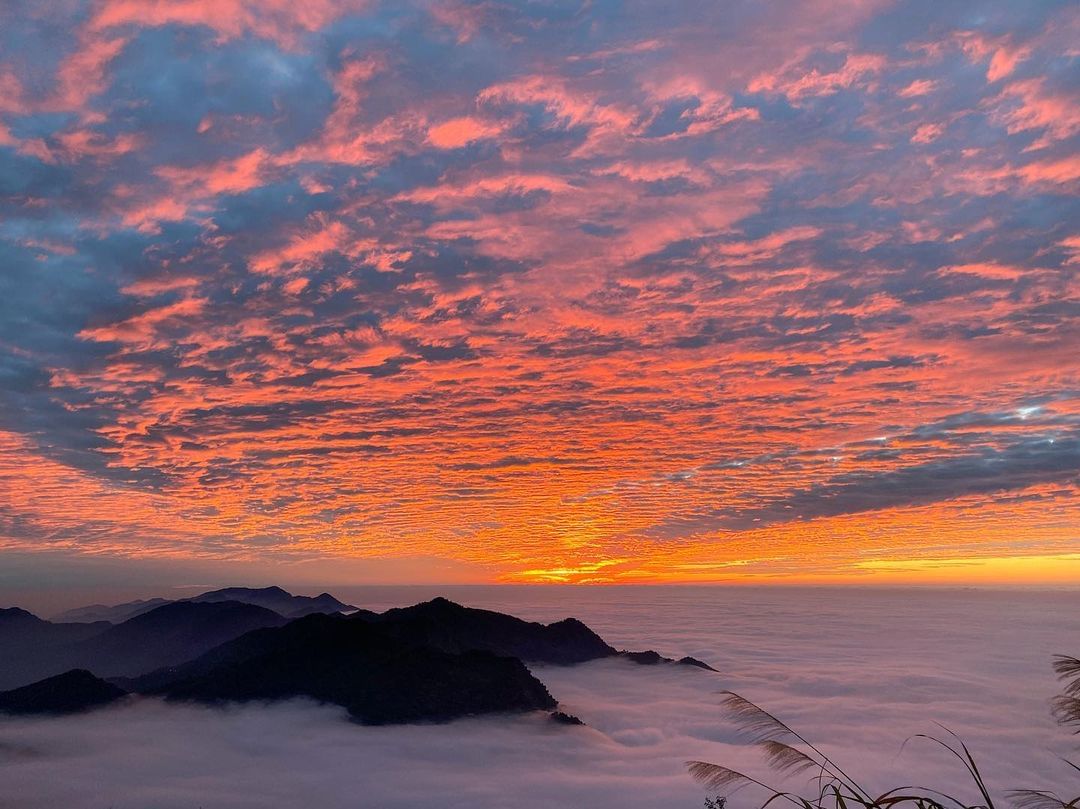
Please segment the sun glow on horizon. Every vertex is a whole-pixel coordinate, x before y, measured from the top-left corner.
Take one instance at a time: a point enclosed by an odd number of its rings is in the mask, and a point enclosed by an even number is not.
[[[607,560],[577,567],[528,570],[502,577],[506,583],[601,585],[636,584],[772,584],[776,585],[829,584],[878,585],[886,584],[1026,586],[1080,585],[1080,552],[1066,554],[998,557],[879,559],[856,562],[847,568],[827,573],[771,572],[768,565],[778,560],[740,560],[718,563],[675,564],[650,570],[636,566],[628,560]],[[601,572],[606,568],[616,568],[605,575]]]

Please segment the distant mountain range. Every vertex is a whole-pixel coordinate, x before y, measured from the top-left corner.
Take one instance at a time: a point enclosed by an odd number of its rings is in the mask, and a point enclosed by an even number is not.
[[[558,704],[525,663],[568,665],[615,656],[640,664],[675,663],[710,668],[689,657],[675,662],[654,652],[620,652],[574,618],[545,625],[490,611],[467,608],[442,598],[381,613],[358,609],[324,593],[316,597],[293,596],[279,587],[218,589],[180,602],[161,599],[73,610],[60,617],[99,618],[93,621],[45,621],[19,608],[0,609],[0,689],[0,713],[60,713],[102,706],[131,693],[206,703],[285,699],[300,696],[344,706],[356,720],[371,724],[445,720],[467,715],[512,711],[553,710]],[[99,617],[127,615],[116,624]]]
[[[157,668],[185,662],[225,642],[258,628],[283,625],[288,620],[272,610],[238,602],[199,603],[195,602],[169,602],[116,625],[106,622],[87,624],[50,623],[16,608],[0,611],[0,688],[9,688],[73,669],[87,669],[102,677],[135,676]]]
[[[94,605],[69,610],[56,616],[53,620],[59,623],[89,623],[101,621],[121,623],[163,605],[181,600],[205,603],[232,601],[263,607],[274,611],[285,617],[294,618],[316,613],[349,612],[357,609],[338,600],[328,593],[313,597],[292,595],[280,587],[273,586],[264,588],[233,587],[210,591],[189,599],[174,600],[159,598],[134,601],[112,606]]]

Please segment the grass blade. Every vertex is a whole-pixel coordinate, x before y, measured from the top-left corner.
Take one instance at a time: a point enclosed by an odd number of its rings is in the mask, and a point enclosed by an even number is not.
[[[771,740],[767,740],[757,743],[764,750],[767,762],[770,767],[778,772],[786,774],[797,774],[811,768],[816,769],[820,767],[820,763],[802,751],[782,742]]]

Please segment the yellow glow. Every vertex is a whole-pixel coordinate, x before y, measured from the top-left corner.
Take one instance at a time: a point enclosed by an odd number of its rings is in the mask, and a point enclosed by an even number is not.
[[[526,582],[547,583],[598,583],[610,580],[606,578],[598,578],[591,575],[607,567],[622,564],[629,560],[619,559],[609,559],[580,565],[572,567],[559,567],[544,569],[533,569],[522,571],[516,577]]]
[[[859,561],[828,572],[809,573],[771,568],[771,563],[784,562],[784,557],[670,564],[662,562],[654,566],[626,559],[609,559],[578,565],[526,570],[502,579],[506,581],[533,583],[614,584],[622,583],[751,584],[851,584],[855,585],[882,584],[1063,586],[1080,585],[1080,553],[1003,557],[883,559]]]
[[[1080,584],[1080,553],[1055,555],[945,559],[892,560],[876,560],[859,563],[855,567],[870,572],[876,578],[893,578],[906,582],[917,581],[921,583],[997,583],[1020,584]]]

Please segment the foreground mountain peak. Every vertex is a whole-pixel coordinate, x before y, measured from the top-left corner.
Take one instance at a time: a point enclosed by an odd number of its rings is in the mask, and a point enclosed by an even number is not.
[[[383,625],[314,613],[280,627],[248,633],[182,666],[151,673],[130,683],[134,691],[176,700],[210,703],[273,700],[303,696],[345,707],[354,719],[369,724],[446,720],[474,714],[554,709],[556,701],[519,659],[482,651],[448,652],[392,635]]]
[[[85,669],[75,669],[22,687],[0,693],[0,712],[15,714],[68,714],[104,706],[122,698],[127,694],[124,690],[97,677]]]
[[[494,611],[467,607],[440,596],[409,607],[391,609],[381,614],[358,614],[354,620],[363,620],[379,624],[390,634],[415,645],[425,645],[448,652],[459,653],[470,650],[479,650],[517,657],[524,661],[568,665],[612,656],[617,652],[582,622],[572,618],[545,625]]]
[[[36,622],[43,622],[40,618],[27,610],[17,607],[11,607],[9,608],[0,608],[0,622],[7,624],[13,624],[17,623],[26,624],[32,624]]]

